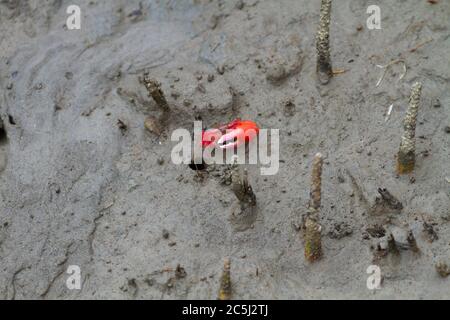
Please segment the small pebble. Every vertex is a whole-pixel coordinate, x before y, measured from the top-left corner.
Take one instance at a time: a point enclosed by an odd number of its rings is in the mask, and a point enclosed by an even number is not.
[[[189,99],[185,99],[183,102],[183,104],[186,108],[187,107],[191,106],[192,102],[193,101]]]
[[[65,77],[67,80],[71,80],[73,77],[73,73],[71,72],[67,72],[65,73]]]
[[[220,18],[220,16],[214,14],[210,19],[209,24],[208,22],[208,26],[212,29],[215,29],[217,26],[219,22]]]
[[[433,107],[437,108],[441,107],[441,103],[439,99],[435,99],[433,103]]]
[[[145,127],[148,131],[157,135],[160,135],[162,131],[158,121],[156,118],[152,117],[149,117],[145,120],[144,125]]]
[[[199,85],[198,83],[197,90],[202,93],[206,93],[206,90],[203,84],[200,83]]]
[[[243,0],[238,0],[235,6],[236,9],[241,10],[244,8],[245,4]]]
[[[225,71],[225,66],[223,65],[221,65],[217,67],[217,72],[222,75],[223,75]]]
[[[172,97],[176,100],[180,97],[180,93],[176,91],[172,91],[171,94]]]
[[[449,276],[450,274],[450,270],[447,264],[443,263],[444,262],[440,262],[435,265],[435,266],[437,273],[443,278],[445,278]]]

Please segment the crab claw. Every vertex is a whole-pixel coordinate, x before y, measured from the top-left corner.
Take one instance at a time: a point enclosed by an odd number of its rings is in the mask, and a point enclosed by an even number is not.
[[[238,146],[245,142],[249,142],[257,136],[259,132],[259,129],[255,122],[249,121],[234,120],[229,126],[226,134],[225,134],[219,139],[217,143],[220,148],[224,149],[233,148]]]
[[[212,144],[216,143],[216,142],[219,138],[222,135],[220,130],[218,129],[209,129],[202,132],[202,147],[206,147]]]
[[[222,149],[227,149],[236,147],[240,145],[244,142],[248,142],[258,135],[259,131],[257,124],[252,121],[236,119],[231,122],[227,124],[216,129],[209,129],[202,132],[202,145],[204,148],[212,145],[217,146]]]
[[[217,145],[222,149],[226,149],[233,148],[241,144],[244,138],[244,130],[240,128],[236,128],[238,129],[231,130],[229,133],[225,134],[218,140]]]

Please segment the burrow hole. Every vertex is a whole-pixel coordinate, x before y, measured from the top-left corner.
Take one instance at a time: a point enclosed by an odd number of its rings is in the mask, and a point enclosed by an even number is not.
[[[203,159],[201,164],[196,163],[198,164],[196,164],[193,160],[189,166],[190,168],[195,171],[202,171],[206,169],[207,165],[204,161]]]
[[[7,134],[6,130],[4,126],[3,120],[0,117],[0,146],[2,146],[6,144],[7,142]]]

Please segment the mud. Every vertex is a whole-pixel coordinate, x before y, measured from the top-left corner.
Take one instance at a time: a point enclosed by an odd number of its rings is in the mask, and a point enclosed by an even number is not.
[[[382,16],[382,30],[366,29],[367,7],[373,3],[363,0],[333,1],[330,41],[332,66],[339,71],[325,87],[317,82],[315,34],[319,19],[319,1],[298,0],[77,1],[82,11],[81,30],[66,30],[68,1],[54,0],[44,1],[2,0],[0,10],[0,299],[217,299],[224,258],[230,258],[232,299],[389,298],[450,299],[449,280],[438,274],[448,274],[446,264],[450,263],[450,148],[449,1],[441,1],[433,5],[424,0],[378,1]],[[226,123],[238,117],[254,120],[263,128],[280,128],[280,170],[275,176],[261,176],[258,166],[247,166],[250,184],[257,199],[256,216],[246,228],[237,228],[231,218],[238,201],[231,189],[229,168],[219,166],[200,171],[172,163],[170,133],[177,128],[192,128],[194,119],[202,119],[205,127]],[[322,227],[322,259],[311,264],[304,259],[304,244],[297,224],[308,207],[312,159],[318,151],[324,155],[321,204],[319,222]],[[396,159],[412,84],[418,81],[424,84],[416,131],[416,162],[413,174],[397,176]],[[139,80],[146,72],[160,83],[172,113],[169,120],[160,127],[161,111]],[[381,290],[368,290],[366,269],[375,262],[380,266],[383,277]],[[66,269],[72,264],[81,267],[82,290],[68,290]],[[378,189],[389,191],[403,209],[380,210]],[[377,246],[391,235],[398,241],[399,255],[378,255]],[[384,66],[396,59],[404,59],[408,73],[399,81],[403,66],[394,63],[377,87]],[[421,254],[401,246],[411,229]],[[386,122],[386,114],[391,103],[394,109]]]

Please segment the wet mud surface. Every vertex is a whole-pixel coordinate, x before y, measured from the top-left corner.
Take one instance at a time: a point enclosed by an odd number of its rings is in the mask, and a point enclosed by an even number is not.
[[[152,1],[93,1],[78,1],[82,11],[81,30],[65,30],[67,1],[0,1],[0,299],[217,299],[225,256],[230,258],[233,299],[388,298],[450,299],[449,284],[444,263],[450,264],[450,61],[450,2],[441,1],[434,5],[424,0],[380,1],[382,30],[368,30],[366,26],[368,0],[334,1],[331,22],[331,58],[337,73],[325,87],[317,82],[315,36],[319,15],[319,2],[306,0]],[[214,166],[201,171],[172,163],[170,133],[177,128],[192,128],[194,119],[201,119],[207,128],[239,118],[255,120],[262,128],[280,129],[280,170],[275,176],[261,176],[258,166],[247,165],[249,180],[257,201],[250,218],[236,216],[238,201],[232,190],[229,166]],[[300,222],[308,207],[312,159],[318,151],[324,155],[321,208],[318,221],[322,227],[322,259],[311,264],[305,260]],[[411,87],[418,80],[423,86],[417,126],[416,166],[413,174],[397,176],[396,159]],[[172,115],[161,125],[161,111],[140,80],[146,72],[160,82]],[[381,268],[383,279],[381,290],[367,290],[367,268],[374,263]],[[81,266],[82,290],[68,290],[66,269],[71,265]],[[378,87],[383,66],[398,58],[404,60],[408,72],[400,81],[403,65],[393,64]],[[418,250],[409,239],[409,231],[413,233]],[[398,251],[392,249],[391,233]],[[392,114],[387,118],[388,108],[393,104]]]

